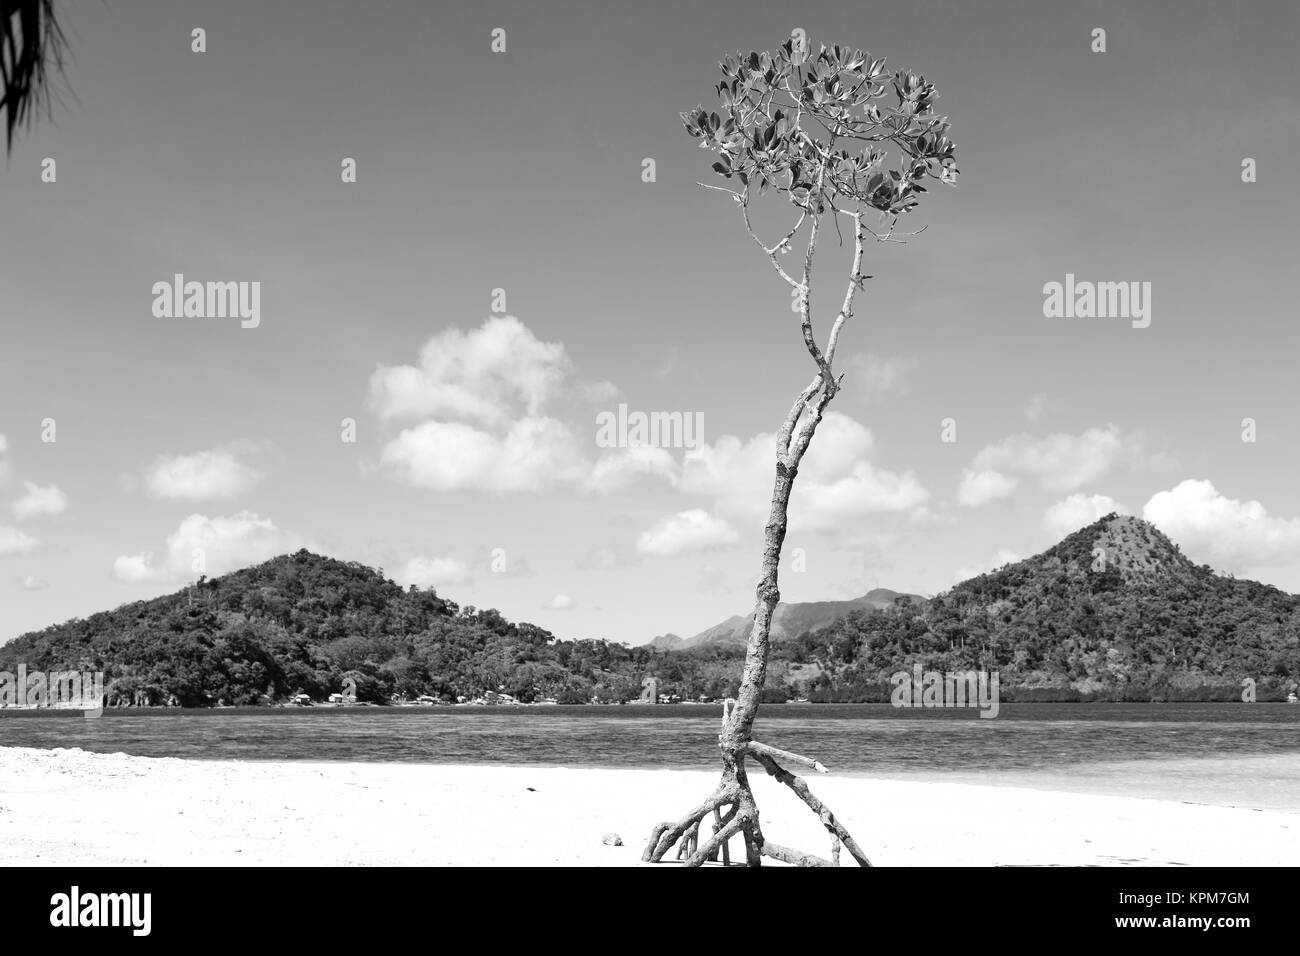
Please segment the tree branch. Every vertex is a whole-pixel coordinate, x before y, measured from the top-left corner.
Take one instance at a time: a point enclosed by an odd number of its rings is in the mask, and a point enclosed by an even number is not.
[[[745,226],[751,238],[763,251],[767,255],[778,275],[795,289],[803,289],[802,285],[788,274],[781,266],[778,260],[777,255],[789,242],[799,230],[807,216],[807,209],[802,212],[794,227],[774,246],[768,247],[760,240],[752,226],[750,218],[748,202],[744,200],[741,204]]]
[[[825,408],[833,398],[839,388],[839,381],[829,376],[829,367],[819,378],[821,394],[809,417],[792,441],[787,453],[788,467],[797,468],[823,416]]]
[[[820,214],[814,214],[808,243],[804,258],[803,281],[803,292],[800,303],[801,330],[806,347],[822,374],[823,380],[828,380],[830,373],[830,369],[816,342],[812,327],[811,316],[811,287],[812,271],[821,219]],[[827,160],[823,159],[819,166],[816,195],[820,195],[824,180]]]
[[[821,386],[822,374],[819,372],[798,396],[792,406],[778,433],[777,440],[777,460],[788,468],[790,464],[789,453],[792,434],[809,401]]]
[[[863,252],[864,228],[862,222],[862,211],[848,213],[855,221],[855,251],[848,284],[840,311],[832,326],[827,342],[826,361],[828,368],[833,362],[840,333],[844,324],[853,314],[853,305],[857,291],[861,288],[864,280],[861,270]]]

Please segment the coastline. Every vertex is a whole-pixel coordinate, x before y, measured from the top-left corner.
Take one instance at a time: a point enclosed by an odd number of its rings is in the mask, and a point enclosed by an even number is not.
[[[643,841],[653,824],[688,810],[714,787],[715,772],[480,765],[212,761],[0,747],[0,865],[597,865],[638,865]],[[954,782],[830,775],[809,781],[880,866],[1099,865],[1293,865],[1300,857],[1300,816],[1280,811]],[[825,855],[829,847],[825,833],[807,808],[775,780],[752,774],[766,834],[775,841]],[[618,833],[625,846],[603,845],[606,833]],[[737,844],[732,859],[744,858]]]

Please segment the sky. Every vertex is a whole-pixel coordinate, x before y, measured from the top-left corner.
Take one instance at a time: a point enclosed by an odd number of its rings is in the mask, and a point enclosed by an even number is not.
[[[17,139],[0,184],[0,639],[158,594],[301,547],[382,568],[389,577],[571,637],[641,643],[667,631],[687,636],[752,607],[772,471],[772,436],[813,370],[783,286],[722,194],[701,189],[712,161],[683,131],[678,113],[713,101],[718,59],[729,52],[775,49],[792,33],[863,49],[935,82],[957,146],[958,186],[934,189],[900,227],[919,235],[867,249],[868,284],[839,348],[844,383],[799,472],[780,587],[785,601],[848,599],[876,586],[932,595],[973,574],[1038,552],[1111,509],[1148,517],[1198,562],[1300,592],[1295,292],[1300,7],[1285,2],[1075,3],[564,3],[120,2],[61,5],[72,57],[51,117]],[[154,284],[185,280],[261,283],[258,322],[156,315]],[[1045,315],[1045,285],[1067,278],[1149,288],[1149,321]],[[674,410],[704,423],[696,448],[607,448],[598,441],[597,415]],[[813,309],[823,336],[846,275],[847,250],[825,247]],[[756,221],[772,242],[786,211],[776,204]]]

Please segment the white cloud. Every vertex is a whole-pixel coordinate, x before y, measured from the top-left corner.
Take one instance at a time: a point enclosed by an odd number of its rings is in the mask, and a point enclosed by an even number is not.
[[[993,470],[986,470],[977,472],[970,469],[964,469],[958,491],[958,502],[966,507],[979,507],[991,501],[1011,497],[1018,485],[1018,480]]]
[[[861,386],[866,393],[882,393],[906,389],[907,379],[920,363],[913,358],[895,357],[883,358],[874,354],[866,355],[857,354],[853,356],[848,363],[851,369],[850,377],[861,376]]]
[[[690,509],[662,519],[649,529],[638,536],[636,548],[639,553],[660,556],[672,556],[688,552],[704,550],[733,543],[738,539],[738,533],[725,521],[715,517],[700,509]]]
[[[452,327],[431,338],[421,350],[418,366],[380,366],[370,377],[370,406],[383,422],[410,422],[385,443],[380,454],[380,465],[391,475],[414,486],[446,491],[530,492],[558,485],[584,486],[593,467],[589,454],[595,435],[583,442],[574,426],[543,411],[560,398],[589,402],[617,392],[607,381],[583,384],[569,382],[570,363],[562,344],[541,342],[518,318],[490,317],[481,327],[465,332]]]
[[[801,475],[809,475],[818,483],[841,477],[875,450],[874,438],[869,429],[847,415],[834,411],[828,411],[823,418],[801,466]],[[769,480],[774,467],[775,434],[762,436],[767,443],[767,467]]]
[[[153,556],[152,552],[133,555],[122,555],[115,558],[113,568],[115,577],[120,581],[127,583],[142,583],[164,579],[167,575],[166,570],[153,566]]]
[[[412,485],[445,491],[462,489],[517,492],[542,490],[557,483],[578,481],[583,473],[579,444],[568,426],[554,418],[524,418],[512,424],[499,436],[464,423],[429,421],[402,431],[383,448],[380,461],[398,477]]]
[[[209,574],[222,573],[263,561],[292,549],[294,540],[276,527],[270,518],[263,518],[249,511],[242,511],[229,517],[220,516],[209,518],[199,514],[189,515],[167,540],[169,556],[173,565],[189,566],[196,550],[203,549]]]
[[[38,544],[37,540],[12,527],[6,526],[0,526],[0,556],[4,556],[25,553],[33,549]]]
[[[575,602],[569,595],[561,593],[556,595],[547,602],[544,607],[550,610],[566,611],[571,610],[575,607]]]
[[[30,481],[24,481],[25,493],[11,504],[11,508],[17,519],[22,520],[33,517],[58,515],[68,508],[68,498],[56,485],[41,487]]]
[[[22,589],[30,591],[40,590],[48,587],[50,582],[32,575],[27,575],[18,582]]]
[[[848,416],[834,411],[826,413],[802,464],[789,509],[791,530],[809,532],[835,529],[846,520],[875,513],[910,511],[929,499],[929,495],[912,472],[898,474],[876,467],[865,459],[875,446],[870,431]],[[775,467],[775,433],[761,433],[746,441],[729,435],[685,453],[678,489],[684,493],[714,497],[716,511],[744,521],[762,521],[770,504]]]
[[[1078,436],[1059,432],[1040,439],[1027,434],[1015,435],[981,449],[975,456],[970,470],[976,472],[986,471],[1035,477],[1046,490],[1058,492],[1071,492],[1099,478],[1125,459],[1135,461],[1141,458],[1141,449],[1135,439],[1122,433],[1117,425],[1089,428]]]
[[[757,497],[761,505],[764,495],[770,498],[774,464],[774,435],[761,434],[744,442],[734,435],[722,435],[712,444],[707,443],[685,452],[679,488],[685,493],[729,500],[750,501]]]
[[[514,418],[513,410],[521,405],[527,416],[535,416],[559,391],[570,365],[563,344],[540,342],[526,326],[513,316],[490,317],[479,328],[466,332],[451,327],[430,339],[421,350],[418,366],[379,366],[370,378],[371,405],[381,419],[431,419],[472,422],[489,427],[503,427]]]
[[[1060,538],[1080,529],[1113,512],[1123,514],[1129,513],[1124,506],[1109,496],[1097,494],[1086,496],[1081,493],[1076,493],[1048,507],[1044,516],[1044,527],[1054,536]]]
[[[954,582],[961,582],[988,572],[996,570],[1008,564],[1015,563],[1020,560],[1018,555],[1006,549],[999,549],[987,562],[960,567],[955,571]]]
[[[561,344],[540,342],[517,318],[500,316],[467,333],[452,328],[437,335],[422,348],[419,366],[379,367],[370,379],[370,406],[382,420],[401,428],[385,441],[378,459],[381,471],[412,485],[440,491],[536,492],[558,487],[597,493],[622,492],[638,482],[653,481],[685,494],[714,498],[714,511],[723,516],[762,521],[770,500],[774,468],[774,434],[760,434],[747,441],[731,436],[682,452],[646,446],[595,451],[595,428],[548,408],[552,405],[576,406],[595,397],[612,397],[617,391],[609,382],[582,384],[570,380],[568,359]],[[816,442],[805,459],[791,506],[791,528],[828,531],[847,518],[879,512],[913,510],[930,497],[912,473],[897,474],[876,467],[866,459],[873,446],[871,432],[848,416],[830,411],[820,425]]]
[[[281,530],[270,520],[247,510],[232,515],[209,517],[199,514],[190,514],[167,539],[165,552],[159,561],[151,552],[119,556],[114,563],[114,572],[119,580],[130,582],[154,581],[192,577],[202,573],[213,576],[256,564],[299,547],[296,537]],[[195,571],[195,563],[201,559],[203,570]]]
[[[1300,561],[1300,518],[1272,517],[1258,500],[1242,501],[1223,496],[1210,481],[1188,479],[1169,490],[1156,493],[1144,506],[1143,517],[1155,525],[1183,548],[1192,559],[1230,570],[1239,570],[1253,567],[1286,565]]]
[[[0,485],[7,481],[10,474],[11,467],[9,462],[5,457],[8,451],[8,445],[7,440],[3,434],[0,434]]]
[[[790,525],[794,530],[821,531],[835,530],[846,520],[881,512],[901,512],[916,508],[930,497],[912,473],[897,474],[875,467],[865,460],[853,464],[849,474],[833,480],[817,480],[816,475],[807,486],[796,485],[792,498]]]
[[[146,470],[145,481],[149,494],[156,498],[186,500],[229,499],[247,492],[261,479],[261,473],[240,461],[237,448],[233,446],[202,451],[187,455],[161,456]]]
[[[622,491],[643,478],[650,478],[672,485],[678,480],[679,467],[672,453],[664,448],[645,445],[606,450],[597,458],[584,483],[588,489],[603,493]]]
[[[397,578],[398,582],[404,585],[414,584],[420,587],[440,587],[448,585],[468,583],[473,577],[469,569],[462,561],[450,558],[416,556],[406,562]]]

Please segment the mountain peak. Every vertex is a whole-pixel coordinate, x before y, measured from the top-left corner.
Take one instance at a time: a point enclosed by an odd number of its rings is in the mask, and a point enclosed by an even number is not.
[[[889,609],[900,597],[917,603],[925,601],[921,596],[882,588],[874,588],[863,595],[849,600],[835,600],[791,603],[780,602],[774,610],[769,637],[775,642],[791,639],[805,632],[835,621],[855,611]],[[685,650],[702,646],[745,646],[754,620],[752,612],[735,615],[720,623],[685,640],[672,635],[662,635],[649,643],[656,648]]]
[[[1089,567],[1103,562],[1102,570],[1115,568],[1126,578],[1140,578],[1158,574],[1181,574],[1195,567],[1171,540],[1153,524],[1135,516],[1112,512],[1067,537],[1054,549],[1062,559],[1086,560]]]
[[[648,643],[650,647],[662,650],[675,650],[680,648],[685,639],[671,632],[656,637]]]

